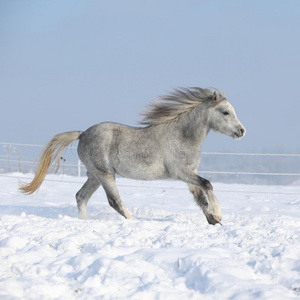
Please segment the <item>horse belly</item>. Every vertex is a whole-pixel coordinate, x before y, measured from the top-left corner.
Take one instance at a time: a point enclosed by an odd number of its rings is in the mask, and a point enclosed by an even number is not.
[[[138,180],[157,180],[170,178],[169,177],[163,164],[154,163],[150,164],[140,163],[127,163],[121,162],[114,168],[117,174],[123,177]]]

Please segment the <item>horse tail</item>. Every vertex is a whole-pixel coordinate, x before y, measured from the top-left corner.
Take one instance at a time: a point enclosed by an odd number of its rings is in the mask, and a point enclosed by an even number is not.
[[[59,170],[62,152],[69,146],[69,144],[77,140],[82,132],[78,131],[70,131],[72,132],[67,132],[55,135],[47,145],[41,153],[38,159],[39,163],[35,176],[31,183],[19,182],[19,190],[23,193],[28,195],[32,194],[39,189],[46,175],[51,164],[55,162],[53,169],[54,174]]]

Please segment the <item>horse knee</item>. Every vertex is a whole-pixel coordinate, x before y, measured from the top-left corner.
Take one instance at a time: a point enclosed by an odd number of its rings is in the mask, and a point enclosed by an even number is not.
[[[209,180],[205,179],[206,178],[201,178],[200,183],[201,186],[207,190],[213,190],[213,187]]]

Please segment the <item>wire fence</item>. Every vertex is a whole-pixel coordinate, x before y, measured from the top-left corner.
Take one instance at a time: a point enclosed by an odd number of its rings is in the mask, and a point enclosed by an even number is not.
[[[215,182],[234,183],[286,185],[295,184],[300,185],[300,154],[268,153],[239,153],[217,152],[202,152],[201,157],[201,163],[199,167],[199,174]],[[0,174],[6,174],[14,172],[25,173],[35,173],[36,157],[44,145],[0,142]],[[73,146],[68,148],[61,160],[60,174],[66,174],[80,177],[86,175],[86,170],[84,166],[80,161],[75,150],[77,147]]]

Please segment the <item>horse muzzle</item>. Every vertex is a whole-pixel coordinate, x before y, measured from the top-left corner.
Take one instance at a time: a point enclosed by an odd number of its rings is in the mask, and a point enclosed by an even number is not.
[[[241,139],[239,138],[241,138],[245,135],[246,131],[247,130],[243,127],[242,127],[238,129],[236,129],[238,130],[234,132],[235,138]]]

